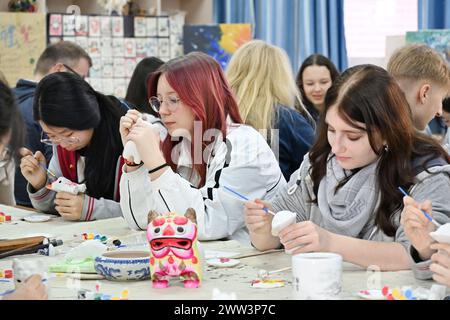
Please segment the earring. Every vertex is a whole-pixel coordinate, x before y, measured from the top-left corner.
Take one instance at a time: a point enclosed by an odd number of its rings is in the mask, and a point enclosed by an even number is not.
[[[383,148],[386,153],[387,151],[388,153],[389,149],[388,145],[384,145],[384,146]]]

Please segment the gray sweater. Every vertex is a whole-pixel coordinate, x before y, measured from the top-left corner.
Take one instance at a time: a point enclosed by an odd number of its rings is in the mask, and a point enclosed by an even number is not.
[[[304,158],[303,162],[299,169],[293,173],[287,185],[280,190],[272,205],[275,212],[283,210],[289,210],[297,213],[297,222],[305,221],[309,220],[322,227],[322,220],[321,213],[317,205],[310,200],[315,198],[313,190],[313,184],[309,171],[311,167],[308,154]],[[416,176],[417,181],[411,190],[410,194],[417,202],[422,202],[428,199],[432,201],[433,216],[438,222],[443,223],[450,222],[450,165],[436,166],[428,169],[428,174],[425,170]],[[407,238],[403,228],[400,224],[400,215],[401,211],[397,211],[393,216],[393,220],[397,230],[394,237],[389,237],[376,227],[374,221],[374,216],[369,219],[364,227],[360,230],[355,230],[359,238],[368,240],[388,242],[397,242],[404,246],[406,250],[410,253],[411,266],[416,277],[420,279],[432,278],[428,267],[431,261],[418,261],[415,254],[414,249]],[[296,184],[299,179],[298,188],[290,196],[287,191]],[[336,228],[330,231],[340,234],[346,234]]]
[[[84,194],[84,197],[80,221],[87,221],[104,219],[117,217],[121,217],[122,213],[118,199],[112,200],[104,198],[97,199]],[[27,186],[27,190],[31,201],[34,208],[42,212],[55,214],[57,212],[55,208],[54,200],[56,196],[56,192],[49,190],[45,186],[39,190],[35,190],[28,182]],[[53,148],[53,156],[49,165],[49,170],[54,173],[57,177],[63,176],[56,147]],[[80,157],[77,162],[77,171],[78,179],[77,183],[83,183],[84,179],[85,160],[84,157]],[[119,181],[118,180],[118,172],[122,169],[120,165],[120,157],[117,161],[115,176],[116,178],[114,190],[117,190]],[[47,176],[46,186],[55,180],[54,178],[50,179]]]

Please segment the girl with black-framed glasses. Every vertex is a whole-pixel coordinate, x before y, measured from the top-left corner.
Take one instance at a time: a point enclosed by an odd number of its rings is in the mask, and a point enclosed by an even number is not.
[[[121,216],[118,187],[123,161],[121,156],[123,148],[118,130],[120,117],[125,114],[127,107],[113,96],[106,96],[96,91],[79,76],[68,72],[59,72],[48,75],[41,80],[35,92],[33,111],[34,119],[39,122],[43,130],[40,142],[53,146],[53,156],[49,164],[49,171],[45,170],[46,166],[45,159],[41,152],[32,153],[28,150],[22,151],[21,170],[28,183],[27,190],[34,208],[44,212],[58,212],[65,220],[78,220],[87,221]],[[68,193],[51,191],[44,187],[61,175],[73,182],[86,184],[87,189],[85,194],[72,195]]]

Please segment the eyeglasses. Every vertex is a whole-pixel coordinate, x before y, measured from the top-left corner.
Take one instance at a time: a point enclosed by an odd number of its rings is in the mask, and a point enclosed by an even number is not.
[[[170,96],[163,100],[155,96],[151,96],[149,100],[149,103],[155,112],[159,113],[161,106],[165,101],[170,112],[174,112],[178,109],[178,104],[181,99],[175,96]]]
[[[5,165],[11,161],[12,157],[12,151],[7,147],[3,148],[3,149],[0,154],[0,168],[5,166]]]
[[[42,130],[41,137],[41,138],[40,142],[44,144],[53,146],[54,145],[58,145],[62,143],[69,145],[75,144],[80,142],[79,138],[72,136],[68,137],[56,138],[52,138],[48,137]]]
[[[77,75],[84,80],[85,80],[86,77],[83,75],[81,75],[77,72],[67,65],[66,64],[62,64],[64,67],[76,75]]]

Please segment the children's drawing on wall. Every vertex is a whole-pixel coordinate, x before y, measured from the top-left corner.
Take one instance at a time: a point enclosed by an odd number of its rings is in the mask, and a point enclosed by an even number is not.
[[[46,48],[46,15],[38,13],[20,13],[0,12],[0,69],[5,74],[7,81],[11,84],[15,84],[19,78],[32,78],[35,65],[40,53]]]
[[[49,22],[49,36],[61,36],[63,32],[62,27],[62,15],[50,15]]]

